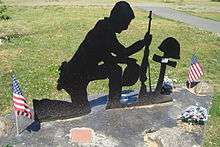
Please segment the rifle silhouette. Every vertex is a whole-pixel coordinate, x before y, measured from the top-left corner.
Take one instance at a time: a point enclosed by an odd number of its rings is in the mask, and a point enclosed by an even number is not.
[[[147,74],[147,69],[148,71],[149,87],[150,92],[152,92],[151,83],[150,70],[150,66],[148,58],[149,56],[149,46],[145,46],[143,59],[142,59],[140,71],[140,77],[141,85],[140,94],[145,94],[147,92],[145,83],[147,79],[146,72]],[[149,14],[148,19],[149,17],[148,29],[147,33],[148,35],[150,34],[151,24],[152,16],[151,18],[152,14],[152,11],[149,11]]]

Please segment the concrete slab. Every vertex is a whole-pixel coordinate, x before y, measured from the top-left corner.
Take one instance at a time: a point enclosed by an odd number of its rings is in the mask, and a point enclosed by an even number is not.
[[[147,145],[144,141],[145,131],[150,129],[161,130],[162,136],[167,133],[163,131],[166,130],[173,131],[169,129],[174,128],[174,132],[177,127],[177,119],[184,109],[191,105],[199,105],[208,109],[210,107],[211,99],[211,95],[201,96],[196,95],[183,88],[178,87],[172,95],[174,101],[167,103],[151,105],[139,107],[133,107],[129,108],[105,110],[105,107],[107,99],[107,95],[90,96],[90,103],[92,107],[91,113],[87,115],[72,119],[46,122],[39,124],[32,123],[32,125],[19,136],[15,136],[16,131],[15,129],[6,137],[0,138],[0,145],[9,144],[19,146],[73,146],[74,144],[68,136],[71,129],[80,127],[84,127],[93,129],[95,134],[92,143],[90,146],[130,146],[128,147],[138,146],[142,147]],[[198,132],[188,132],[180,131],[183,137],[176,137],[179,139],[183,138],[184,139],[190,140],[192,145],[202,145],[202,139],[204,126],[202,126]],[[127,91],[126,95],[132,99],[137,98],[137,91]],[[10,120],[14,121],[13,116]],[[164,128],[170,128],[168,129],[162,129]],[[83,145],[88,146],[90,145]]]

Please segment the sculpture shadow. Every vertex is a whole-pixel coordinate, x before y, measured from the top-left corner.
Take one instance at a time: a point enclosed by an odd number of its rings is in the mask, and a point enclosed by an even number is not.
[[[38,132],[41,128],[41,124],[39,122],[35,121],[31,123],[25,130],[26,130],[31,133],[32,132]]]

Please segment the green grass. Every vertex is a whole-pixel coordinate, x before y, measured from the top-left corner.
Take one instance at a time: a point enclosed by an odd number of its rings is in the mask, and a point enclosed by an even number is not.
[[[197,16],[204,18],[213,20],[218,21],[220,21],[220,12],[188,12],[192,15]]]
[[[120,0],[89,0],[5,0],[3,1],[7,4],[14,5],[32,5],[30,6],[37,5],[57,5],[55,4],[62,5],[86,5],[103,4],[114,4]],[[152,0],[154,1],[148,0],[128,0],[128,2],[133,3],[142,3],[146,2],[151,3],[155,3],[162,2],[162,0]]]
[[[10,74],[15,73],[25,94],[28,99],[28,102],[31,106],[31,100],[35,98],[40,99],[46,98],[55,99],[68,99],[68,95],[64,92],[58,92],[56,89],[56,81],[58,77],[58,73],[57,69],[62,61],[70,59],[85,36],[88,31],[95,25],[96,21],[108,15],[110,10],[109,8],[95,7],[71,6],[37,6],[33,7],[15,6],[10,6],[8,14],[13,18],[8,21],[0,21],[0,32],[14,37],[0,46],[0,116],[12,112],[11,103],[11,83]],[[198,49],[197,54],[200,62],[204,65],[205,71],[204,80],[208,81],[215,87],[215,96],[212,107],[210,111],[211,115],[207,129],[205,144],[207,146],[213,145],[220,146],[219,136],[220,125],[220,111],[219,107],[220,103],[220,87],[219,83],[220,75],[219,71],[220,67],[219,61],[220,59],[220,38],[211,33],[192,28],[182,23],[172,21],[153,16],[152,27],[153,41],[151,47],[151,58],[154,53],[159,53],[157,47],[167,36],[172,36],[178,39],[181,45],[181,58],[176,69],[169,68],[168,75],[172,78],[178,80],[178,83],[184,83],[187,77],[187,71],[191,60],[191,56],[194,50]],[[125,45],[129,45],[137,40],[142,39],[145,33],[147,23],[146,19],[148,14],[139,10],[135,10],[136,18],[129,27],[129,29],[118,36],[120,41]],[[88,89],[90,95],[98,93],[104,93],[108,92],[107,80],[91,82]],[[151,62],[152,82],[156,82],[159,69],[159,64]],[[143,51],[133,56],[141,61]],[[129,89],[139,88],[139,83]]]
[[[170,7],[175,9],[181,11],[188,13],[192,15],[197,16],[208,19],[214,20],[216,21],[220,21],[220,2],[202,1],[197,2],[195,1],[191,1],[185,2],[179,2],[173,3],[169,5]]]
[[[114,4],[121,0],[1,0],[7,4],[12,5],[26,5],[30,6],[43,5],[84,5],[109,4]],[[208,0],[126,0],[127,2],[132,3],[139,3],[153,4],[163,3],[172,4],[179,3],[177,4],[186,3],[201,3],[199,2],[206,3],[210,3],[210,1]]]
[[[212,116],[209,118],[208,125],[206,127],[205,137],[204,146],[208,147],[212,146],[213,147],[219,147],[220,145],[220,133],[219,135],[220,129],[220,94],[219,89],[217,93],[216,93],[214,98],[213,99],[213,104],[211,109],[209,113]]]

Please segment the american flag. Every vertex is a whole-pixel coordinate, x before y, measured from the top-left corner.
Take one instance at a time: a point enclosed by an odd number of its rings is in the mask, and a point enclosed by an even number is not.
[[[16,79],[15,75],[13,75],[12,78],[12,83],[13,99],[13,103],[14,109],[16,113],[16,115],[21,115],[26,116],[31,119],[32,119],[32,112],[31,114],[29,106],[26,103],[26,98],[24,97],[23,96],[21,89],[17,80]]]
[[[197,58],[194,53],[192,57],[192,62],[189,69],[188,76],[188,81],[189,83],[196,82],[197,82],[198,79],[204,74],[203,70],[202,65],[198,63]]]

